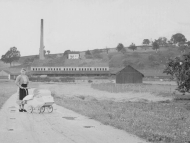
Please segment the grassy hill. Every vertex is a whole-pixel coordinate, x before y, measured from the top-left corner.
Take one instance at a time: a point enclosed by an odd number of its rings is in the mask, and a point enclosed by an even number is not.
[[[142,72],[145,76],[166,76],[163,72],[164,69],[168,58],[173,58],[177,56],[179,56],[190,51],[189,49],[184,50],[186,51],[181,52],[182,50],[177,47],[161,47],[158,51],[152,50],[153,49],[149,46],[150,47],[138,47],[136,51],[129,50],[126,46],[126,53],[119,52],[113,49],[113,48],[107,52],[108,51],[102,50],[98,50],[100,51],[95,53],[94,51],[96,50],[91,50],[92,55],[85,57],[84,52],[85,51],[81,52],[82,57],[81,55],[83,61],[90,59],[100,59],[104,62],[108,62],[109,63],[110,71],[114,73],[115,72],[119,69],[120,69],[126,65],[130,65]],[[17,71],[22,67],[24,67],[30,69],[31,64],[34,59],[38,59],[38,55],[28,55],[30,56],[25,56],[21,57],[17,63],[13,63],[17,66],[8,67],[10,66],[0,61],[0,69],[7,69],[13,71]],[[57,54],[52,54],[46,55],[47,60],[48,59],[54,59],[55,61],[59,61],[59,59],[63,57],[64,59],[63,53],[59,53]],[[28,63],[26,61],[29,59]]]

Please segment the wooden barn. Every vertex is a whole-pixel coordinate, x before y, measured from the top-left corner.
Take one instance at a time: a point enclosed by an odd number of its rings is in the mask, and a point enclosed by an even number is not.
[[[129,83],[142,83],[144,75],[132,67],[132,66],[129,65],[127,66],[119,71],[119,72],[116,73],[116,83],[122,84]]]

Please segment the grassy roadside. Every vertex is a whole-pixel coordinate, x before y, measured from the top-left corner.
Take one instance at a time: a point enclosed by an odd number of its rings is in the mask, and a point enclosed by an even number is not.
[[[17,92],[17,86],[16,86],[14,81],[0,81],[0,109],[7,100],[10,96]],[[38,83],[32,83],[31,81],[30,86],[33,87],[38,87]]]
[[[189,129],[190,125],[190,106],[189,101],[176,101],[168,103],[166,102],[149,103],[135,102],[117,102],[105,100],[104,101],[100,101],[94,98],[82,96],[78,97],[74,97],[58,96],[54,95],[56,103],[64,107],[72,110],[89,117],[99,121],[106,125],[110,125],[136,135],[151,142],[164,143],[180,143],[190,141],[190,133]]]
[[[17,89],[17,88],[14,82],[12,81],[0,81],[0,109],[2,107],[5,102],[12,94],[16,93]]]

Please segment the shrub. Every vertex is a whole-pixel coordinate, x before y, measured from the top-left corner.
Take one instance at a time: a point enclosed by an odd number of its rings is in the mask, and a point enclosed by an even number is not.
[[[62,82],[75,82],[75,78],[73,77],[61,77],[60,80]]]

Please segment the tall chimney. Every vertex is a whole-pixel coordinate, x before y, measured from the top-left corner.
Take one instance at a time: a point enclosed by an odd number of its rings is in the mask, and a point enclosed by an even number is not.
[[[43,34],[43,19],[41,19],[41,29],[40,33],[41,31],[40,41],[40,45],[39,56],[40,60],[43,60],[44,58],[44,44],[43,37],[44,39]]]

